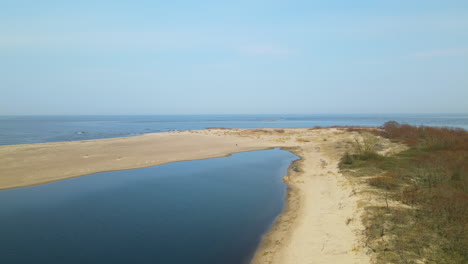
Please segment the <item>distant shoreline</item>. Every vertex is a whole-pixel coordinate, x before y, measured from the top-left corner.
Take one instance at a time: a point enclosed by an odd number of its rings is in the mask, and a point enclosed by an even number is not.
[[[326,128],[333,126],[352,126],[373,127],[382,125],[385,121],[394,120],[400,123],[416,125],[459,127],[468,130],[468,114],[388,114],[294,114],[237,115],[98,115],[78,116],[74,115],[66,116],[20,116],[0,117],[3,137],[0,137],[0,145],[32,144],[36,143],[107,139],[122,137],[132,137],[150,133],[159,133],[192,130],[203,130],[210,127],[220,127],[246,129],[253,129],[261,127],[280,128],[284,129],[295,128],[307,128],[319,126]]]
[[[362,245],[358,243],[361,239],[356,230],[362,230],[360,222],[346,223],[346,219],[356,216],[359,212],[357,205],[358,197],[349,197],[350,187],[348,182],[338,171],[336,164],[343,149],[336,149],[353,133],[339,128],[303,129],[224,129],[217,128],[208,130],[182,131],[149,134],[133,137],[50,143],[0,146],[0,189],[15,188],[51,182],[106,171],[140,168],[159,165],[171,162],[211,158],[227,156],[233,153],[274,148],[279,147],[292,152],[301,158],[290,166],[284,181],[288,186],[285,208],[263,239],[251,263],[303,263],[307,259],[313,259],[321,263],[369,263],[369,258]]]

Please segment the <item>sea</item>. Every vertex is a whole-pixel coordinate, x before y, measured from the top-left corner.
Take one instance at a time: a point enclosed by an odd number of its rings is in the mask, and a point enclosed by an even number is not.
[[[89,116],[0,116],[0,145],[22,144],[52,142],[82,140],[121,137],[137,136],[146,133],[154,133],[181,130],[199,130],[211,127],[240,128],[306,128],[318,126],[324,127],[335,126],[379,126],[388,121],[392,120],[413,125],[457,127],[468,130],[468,114],[320,114],[298,115],[271,115],[129,115]]]

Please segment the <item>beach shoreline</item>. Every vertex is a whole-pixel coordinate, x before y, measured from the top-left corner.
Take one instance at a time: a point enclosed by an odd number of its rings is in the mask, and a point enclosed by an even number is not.
[[[363,227],[360,220],[362,212],[357,203],[364,198],[357,195],[355,186],[337,170],[337,166],[342,151],[335,151],[336,143],[341,143],[346,139],[342,138],[332,143],[325,142],[311,148],[302,147],[284,148],[298,156],[300,160],[295,161],[284,180],[288,187],[288,193],[284,210],[264,237],[251,263],[255,264],[268,263],[356,263],[370,263],[370,257],[364,245],[364,240],[362,234]]]
[[[292,163],[284,180],[288,187],[284,210],[276,219],[270,229],[264,236],[252,259],[253,263],[371,263],[362,242],[360,214],[358,202],[362,197],[350,196],[354,186],[337,170],[338,159],[344,150],[343,142],[350,138],[350,133],[337,128],[326,129],[216,129],[148,134],[135,137],[66,142],[0,146],[0,189],[15,188],[40,184],[106,171],[140,168],[160,165],[172,162],[213,158],[226,156],[240,152],[269,149],[278,147],[293,153],[301,158]]]

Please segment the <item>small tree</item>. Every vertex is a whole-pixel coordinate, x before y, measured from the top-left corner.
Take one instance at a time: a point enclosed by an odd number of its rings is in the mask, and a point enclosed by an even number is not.
[[[383,127],[385,134],[386,137],[390,138],[395,137],[398,132],[398,129],[402,126],[397,121],[391,120],[393,121],[388,121],[384,123]]]

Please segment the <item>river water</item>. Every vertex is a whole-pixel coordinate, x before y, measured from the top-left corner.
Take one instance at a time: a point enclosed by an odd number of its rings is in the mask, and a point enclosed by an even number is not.
[[[287,189],[281,178],[287,175],[287,169],[296,156],[284,150],[269,150],[238,153],[228,157],[194,161],[177,162],[154,167],[101,173],[40,185],[0,191],[0,234],[1,262],[6,264],[29,263],[67,264],[100,263],[219,264],[240,264],[249,262],[263,235],[283,209]]]

